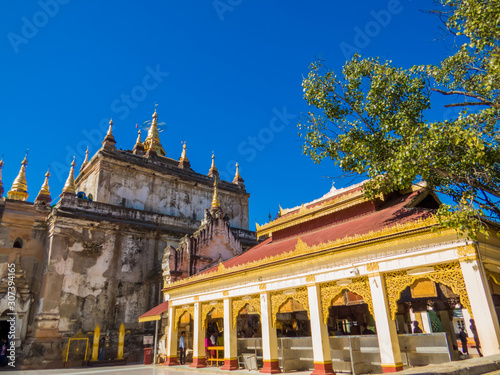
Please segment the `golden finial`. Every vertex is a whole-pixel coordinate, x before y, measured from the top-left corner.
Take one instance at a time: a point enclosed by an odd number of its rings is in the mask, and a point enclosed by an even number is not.
[[[141,130],[139,128],[138,132],[138,136],[136,141],[136,145],[138,144],[142,144],[141,134]]]
[[[61,196],[66,194],[70,195],[74,195],[76,193],[74,177],[74,168],[76,164],[75,161],[75,156],[72,162],[70,170],[69,175],[65,183]]]
[[[157,116],[156,108],[157,104],[155,104],[155,111],[152,117],[152,123],[150,128],[149,128],[147,137],[144,143],[144,147],[145,151],[153,151],[157,154],[163,156],[167,155],[162,146],[160,141],[158,128],[157,125],[157,120],[158,114]]]
[[[107,134],[107,135],[111,135],[112,137],[112,130],[113,122],[112,118],[110,118],[108,131]]]
[[[280,218],[282,215],[282,211],[283,211],[281,206],[279,203],[279,214]]]
[[[178,167],[181,168],[186,169],[190,169],[190,163],[187,157],[187,152],[186,154],[187,147],[186,142],[183,141],[183,150],[180,157]]]
[[[7,195],[8,199],[26,201],[29,195],[27,191],[27,183],[25,173],[26,166],[28,163],[27,159],[28,149],[24,158],[21,164],[22,164],[19,173],[14,181],[10,191],[9,191]]]
[[[215,165],[215,156],[213,151],[212,156],[212,162],[211,167],[208,173],[208,176],[211,177],[218,177],[219,174],[217,169]]]
[[[236,164],[236,169],[235,176],[233,180],[233,183],[237,184],[241,186],[243,186],[244,181],[240,175],[239,172],[239,165],[237,161]]]
[[[188,160],[187,159],[186,152],[187,146],[185,142],[183,144],[183,150],[181,154],[180,161]]]
[[[113,122],[112,117],[109,122],[109,126],[108,131],[102,143],[103,147],[103,148],[107,149],[111,151],[116,149],[115,147],[116,141],[114,138],[112,131]]]
[[[218,180],[214,179],[214,190],[213,197],[212,201],[211,208],[214,209],[220,208],[220,201],[218,196],[217,187],[217,181]]]
[[[85,158],[80,168],[80,171],[82,171],[88,163],[89,149],[88,145],[85,153]]]
[[[46,204],[50,204],[51,200],[49,185],[48,181],[50,176],[50,170],[48,169],[45,175],[45,179],[43,184],[35,200],[35,203],[41,203],[45,202]]]

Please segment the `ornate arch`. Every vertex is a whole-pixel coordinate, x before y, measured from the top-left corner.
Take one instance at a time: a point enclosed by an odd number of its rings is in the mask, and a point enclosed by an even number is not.
[[[294,293],[286,294],[282,291],[275,291],[271,293],[271,311],[273,323],[273,327],[275,327],[277,319],[277,314],[279,310],[289,299],[293,299],[300,303],[304,307],[307,312],[308,319],[310,316],[308,296],[307,287],[300,287],[295,289]]]
[[[214,310],[221,314],[222,315],[224,315],[224,310],[223,301],[217,301],[217,303],[216,304],[212,304],[209,302],[205,302],[201,304],[202,324],[202,329],[206,329],[206,321],[208,313],[209,313]]]
[[[320,285],[322,307],[322,311],[325,325],[327,323],[329,314],[329,308],[333,300],[341,294],[343,290],[348,290],[356,294],[360,295],[368,306],[370,312],[374,317],[374,312],[372,298],[369,284],[369,280],[367,276],[364,276],[353,279],[348,285],[338,285],[336,281],[327,282]]]
[[[459,261],[455,261],[450,263],[434,265],[434,271],[430,273],[421,275],[408,275],[406,270],[385,273],[384,275],[391,318],[394,319],[397,311],[397,302],[400,298],[401,294],[407,287],[413,285],[417,280],[428,279],[442,284],[452,289],[453,292],[459,296],[462,306],[467,308],[472,318],[472,313],[469,299],[466,288],[465,283]]]
[[[232,318],[233,328],[236,328],[237,318],[241,310],[247,305],[249,305],[254,308],[260,317],[261,313],[260,300],[260,295],[252,295],[250,299],[243,299],[243,297],[237,297],[232,299]]]
[[[175,318],[174,322],[176,326],[176,328],[179,323],[180,319],[186,312],[190,314],[191,317],[195,316],[194,315],[194,305],[191,305],[187,307],[176,307],[175,310]]]

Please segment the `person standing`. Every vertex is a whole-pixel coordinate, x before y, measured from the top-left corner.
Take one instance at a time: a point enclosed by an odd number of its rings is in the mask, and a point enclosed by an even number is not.
[[[465,332],[465,327],[462,326],[458,335],[459,339],[461,340],[462,348],[462,352],[464,355],[468,355],[469,354],[468,351],[467,334]]]
[[[182,331],[181,334],[179,341],[180,360],[180,364],[185,364],[185,331]]]
[[[471,332],[472,332],[475,344],[475,346],[480,357],[483,357],[483,355],[480,350],[480,343],[477,331],[475,324],[474,319],[470,319],[470,324],[471,322],[470,328]]]
[[[419,327],[419,323],[418,321],[414,321],[414,327],[413,332],[414,334],[419,333],[423,333],[422,329]]]

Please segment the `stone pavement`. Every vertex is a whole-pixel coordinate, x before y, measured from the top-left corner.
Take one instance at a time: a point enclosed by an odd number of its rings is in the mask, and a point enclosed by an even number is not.
[[[94,368],[64,369],[9,371],[8,374],[27,375],[85,375],[89,374],[104,375],[207,375],[211,374],[228,375],[259,375],[258,371],[239,370],[237,371],[223,371],[214,367],[210,367],[199,369],[192,369],[187,366],[178,366],[168,367],[161,365],[129,365],[127,366],[104,367]],[[410,368],[398,373],[398,375],[405,375],[409,374],[422,375],[479,375],[483,374],[494,375],[500,375],[500,355],[488,356],[490,357],[477,358],[441,364]],[[311,371],[293,372],[292,375],[310,375]],[[0,370],[6,370],[5,367]]]

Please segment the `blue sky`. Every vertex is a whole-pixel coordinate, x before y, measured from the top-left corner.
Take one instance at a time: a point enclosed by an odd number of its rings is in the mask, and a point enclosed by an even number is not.
[[[329,67],[339,70],[355,48],[365,56],[379,56],[401,66],[437,63],[450,52],[450,41],[441,39],[443,34],[438,19],[421,11],[434,8],[432,0],[412,1],[405,0],[375,1],[264,1],[258,0],[138,1],[117,0],[103,1],[53,0],[24,2],[2,1],[0,17],[0,46],[2,70],[0,77],[0,155],[4,154],[3,182],[6,195],[18,171],[26,149],[30,149],[27,173],[30,202],[37,196],[49,163],[52,175],[50,183],[53,200],[60,194],[74,154],[79,167],[88,144],[92,155],[99,148],[108,119],[112,116],[115,124],[114,132],[118,148],[131,149],[137,136],[135,125],[150,119],[157,101],[159,120],[166,124],[161,139],[168,156],[177,159],[181,155],[182,141],[187,141],[188,157],[194,170],[206,174],[210,167],[212,150],[216,156],[216,164],[224,179],[233,179],[234,162],[238,160],[250,199],[250,224],[266,222],[270,210],[275,215],[279,204],[286,209],[325,195],[340,172],[329,160],[317,166],[302,153],[296,125],[308,108],[302,97],[301,79],[308,73],[309,64],[321,57]],[[432,115],[441,120],[450,115],[444,108],[435,108]],[[349,181],[337,181],[335,187],[342,187]]]

